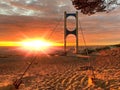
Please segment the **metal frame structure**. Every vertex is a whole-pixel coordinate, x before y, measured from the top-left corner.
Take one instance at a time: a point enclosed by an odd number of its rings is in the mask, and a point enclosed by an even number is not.
[[[71,34],[75,35],[76,39],[76,51],[74,52],[78,53],[78,12],[74,13],[70,13],[64,12],[64,52],[66,53],[67,52],[66,47],[66,39],[69,34]],[[70,16],[72,16],[76,18],[76,25],[75,29],[71,31],[68,29],[67,28],[67,18]]]

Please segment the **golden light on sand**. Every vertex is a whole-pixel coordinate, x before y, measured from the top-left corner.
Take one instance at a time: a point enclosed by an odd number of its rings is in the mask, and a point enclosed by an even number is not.
[[[45,40],[26,40],[21,42],[21,46],[26,50],[39,51],[44,51],[48,49],[50,49],[48,48],[54,44],[51,42],[49,42]]]

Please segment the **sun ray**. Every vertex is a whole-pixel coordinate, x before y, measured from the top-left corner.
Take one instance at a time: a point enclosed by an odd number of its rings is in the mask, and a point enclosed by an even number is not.
[[[53,45],[52,42],[49,42],[45,40],[39,39],[34,39],[32,40],[26,40],[21,42],[21,45],[24,49],[32,51],[47,51],[45,50],[49,49],[49,47]]]

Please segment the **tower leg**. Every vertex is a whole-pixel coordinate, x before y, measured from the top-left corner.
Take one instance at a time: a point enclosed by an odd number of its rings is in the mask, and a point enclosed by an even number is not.
[[[64,52],[66,55],[66,10],[64,13]]]
[[[64,37],[64,51],[66,54],[66,39]]]
[[[76,54],[78,54],[78,49],[79,51],[78,47],[79,49],[78,44],[78,12],[76,12]]]
[[[76,38],[76,54],[78,54],[78,38]]]

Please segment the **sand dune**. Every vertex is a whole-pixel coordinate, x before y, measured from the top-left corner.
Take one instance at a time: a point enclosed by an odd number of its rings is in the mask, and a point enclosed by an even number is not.
[[[85,58],[72,57],[58,56],[53,56],[39,55],[29,70],[25,75],[23,78],[23,82],[19,90],[120,90],[120,48],[114,48],[110,50],[105,50],[99,51],[99,56],[93,57],[91,58],[91,62],[94,68],[95,77],[94,84],[94,85],[89,86],[88,83],[88,76],[89,72],[85,70],[82,70],[80,67],[88,65],[88,60]],[[17,78],[21,76],[22,73],[28,64],[31,60],[31,57],[19,58],[22,56],[9,56],[6,58],[2,57],[0,57],[0,90],[14,90],[12,84]]]

